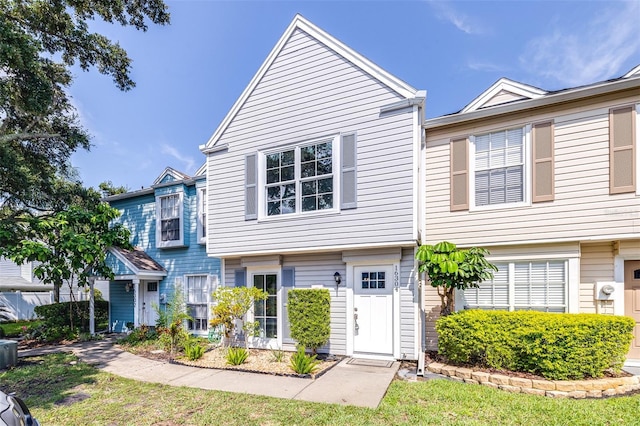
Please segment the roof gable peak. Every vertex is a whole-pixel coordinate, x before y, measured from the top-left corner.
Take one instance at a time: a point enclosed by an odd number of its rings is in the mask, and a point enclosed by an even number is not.
[[[170,167],[166,167],[162,173],[157,177],[153,183],[153,185],[157,185],[162,183],[166,183],[174,181],[178,181],[185,180],[191,177],[187,175]]]
[[[547,92],[536,87],[505,78],[501,78],[490,87],[477,97],[462,110],[461,113],[471,112],[480,109],[510,102],[525,99],[535,99],[544,96]]]
[[[397,93],[407,98],[415,98],[417,90],[403,81],[384,70],[337,39],[315,25],[301,15],[297,13],[287,28],[250,82],[236,101],[228,113],[206,144],[199,147],[205,153],[215,146],[217,142],[267,72],[296,30],[300,30],[322,43],[329,48],[384,84]]]

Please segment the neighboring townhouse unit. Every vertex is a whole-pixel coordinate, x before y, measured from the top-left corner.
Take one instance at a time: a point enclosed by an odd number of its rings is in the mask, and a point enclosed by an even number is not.
[[[491,250],[490,260],[500,268],[492,281],[457,295],[456,308],[507,309],[533,309],[553,312],[625,314],[636,318],[635,339],[629,357],[640,358],[640,184],[636,166],[640,161],[640,66],[621,78],[565,90],[550,92],[502,78],[459,112],[426,121],[425,226],[424,242],[432,244],[445,239],[464,247],[481,246]],[[430,290],[426,297],[429,322],[427,333],[428,346],[434,347],[437,341],[432,322],[439,311],[437,296]]]
[[[418,280],[414,258],[421,220],[420,161],[425,93],[412,88],[298,15],[297,15],[242,94],[202,150],[207,155],[207,253],[223,259],[223,286],[255,286],[267,291],[270,297],[250,312],[250,319],[260,322],[259,335],[251,340],[252,346],[293,348],[287,317],[287,290],[294,288],[325,288],[331,292],[331,337],[324,351],[361,357],[417,359],[422,351],[422,329]]]
[[[218,284],[220,275],[220,260],[207,256],[205,247],[206,227],[206,209],[205,166],[192,178],[168,167],[158,178],[151,187],[105,198],[111,205],[123,214],[117,219],[130,230],[133,250],[111,248],[107,258],[116,276],[109,286],[110,310],[110,329],[119,332],[143,325],[156,325],[157,311],[154,306],[165,309],[177,286],[183,290],[188,312],[193,319],[187,322],[189,331],[195,334],[207,334],[212,293]]]

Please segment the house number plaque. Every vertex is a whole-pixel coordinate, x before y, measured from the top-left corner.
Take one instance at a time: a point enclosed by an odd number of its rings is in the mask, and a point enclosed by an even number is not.
[[[394,287],[396,291],[398,290],[399,286],[399,270],[398,265],[394,265]]]

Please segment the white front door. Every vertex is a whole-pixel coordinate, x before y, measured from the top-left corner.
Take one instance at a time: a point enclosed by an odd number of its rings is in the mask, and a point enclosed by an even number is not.
[[[375,266],[355,267],[353,288],[354,292],[354,355],[358,354],[382,356],[393,355],[393,293],[392,266]]]
[[[158,281],[148,282],[143,281],[140,283],[141,289],[141,293],[140,320],[140,324],[151,326],[156,326],[157,316],[156,310],[154,306],[159,304]]]

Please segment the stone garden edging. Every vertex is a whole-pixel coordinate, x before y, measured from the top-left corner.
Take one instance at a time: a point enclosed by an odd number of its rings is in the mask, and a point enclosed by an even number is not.
[[[458,367],[435,362],[425,366],[429,372],[446,376],[456,381],[474,384],[479,384],[515,393],[520,393],[559,398],[574,398],[578,399],[589,398],[599,398],[625,394],[640,389],[640,375],[632,376],[586,380],[577,380],[559,381],[513,377],[502,374],[494,374],[463,367]]]

